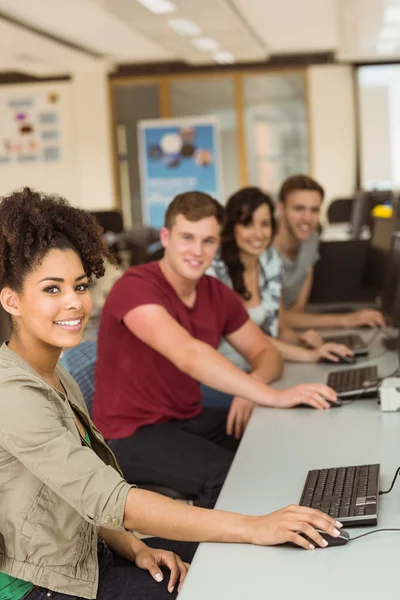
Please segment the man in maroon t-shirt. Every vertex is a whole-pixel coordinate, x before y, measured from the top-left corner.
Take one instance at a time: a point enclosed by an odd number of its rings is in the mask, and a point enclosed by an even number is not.
[[[111,290],[103,309],[99,334],[93,414],[96,424],[110,444],[128,481],[165,485],[196,496],[198,505],[213,507],[230,465],[239,440],[226,433],[227,416],[230,430],[242,431],[255,404],[285,408],[306,403],[317,408],[329,408],[326,398],[335,399],[334,391],[320,384],[298,386],[285,391],[276,391],[264,384],[280,376],[282,369],[282,358],[264,334],[250,319],[241,301],[235,293],[215,278],[203,274],[212,262],[218,244],[224,209],[212,198],[200,192],[189,192],[177,196],[168,208],[160,239],[166,251],[162,260],[128,269]],[[235,396],[228,414],[225,409],[201,406],[200,382]],[[252,368],[250,375],[245,374],[216,351],[223,336],[247,359]]]

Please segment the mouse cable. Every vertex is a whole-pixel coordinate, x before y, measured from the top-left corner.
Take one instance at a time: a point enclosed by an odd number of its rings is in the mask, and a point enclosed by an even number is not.
[[[400,466],[396,471],[396,472],[392,481],[391,485],[389,489],[385,491],[379,491],[379,495],[387,494],[390,493],[393,488],[395,482],[400,472]]]
[[[382,383],[383,380],[388,378],[397,376],[400,372],[400,364],[399,364],[394,371],[384,376],[378,378],[378,380],[377,380],[379,384]],[[400,362],[400,358],[399,356],[399,360]]]
[[[384,528],[375,530],[362,534],[358,535],[359,536],[349,538],[349,541],[353,541],[372,534],[384,532],[400,532],[400,528]]]
[[[368,347],[373,343],[380,333],[382,333],[382,329],[383,330],[388,328],[379,328],[378,326],[368,340],[365,342],[364,342],[367,347]]]

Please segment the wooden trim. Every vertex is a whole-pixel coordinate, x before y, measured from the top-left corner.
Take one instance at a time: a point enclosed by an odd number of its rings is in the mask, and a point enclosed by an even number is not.
[[[115,74],[110,77],[139,76],[174,76],[181,73],[188,73],[196,75],[200,73],[209,73],[218,72],[233,73],[245,71],[266,70],[274,71],[278,70],[298,68],[304,68],[309,65],[322,64],[332,64],[336,62],[335,57],[333,52],[321,52],[315,53],[274,55],[270,56],[268,60],[255,62],[245,62],[222,66],[216,63],[211,63],[199,65],[188,64],[182,61],[176,61],[145,63],[140,64],[136,63],[119,65]]]
[[[239,178],[239,183],[240,187],[244,187],[248,185],[247,151],[246,144],[245,117],[244,113],[245,109],[243,82],[243,77],[237,74],[234,78],[234,103],[236,118],[236,131],[238,168]]]
[[[283,74],[293,74],[304,73],[304,67],[291,67],[276,69],[270,69],[262,67],[251,69],[244,69],[228,72],[224,70],[209,72],[198,72],[192,71],[189,73],[174,73],[167,76],[156,76],[152,75],[146,76],[141,75],[135,76],[134,75],[126,76],[111,77],[110,80],[113,86],[120,87],[133,85],[156,84],[165,81],[170,83],[176,80],[194,80],[217,79],[233,79],[238,76],[240,77],[272,74],[276,75]]]
[[[309,176],[314,176],[314,170],[315,164],[313,146],[313,138],[311,118],[312,112],[311,92],[310,71],[308,67],[304,72],[305,82],[305,91],[306,113],[307,117],[308,141],[309,172]]]
[[[109,108],[109,124],[111,144],[111,152],[113,187],[113,202],[115,209],[122,211],[122,206],[119,173],[119,161],[116,131],[115,104],[113,94],[113,87],[109,81],[108,86]]]
[[[170,118],[171,114],[170,95],[169,82],[167,78],[160,78],[158,87],[159,101],[159,110],[161,118]]]
[[[355,168],[356,166],[355,181],[355,191],[362,189],[362,182],[361,177],[362,173],[361,164],[362,166],[361,158],[362,160],[361,152],[362,154],[361,139],[361,116],[360,93],[360,89],[358,77],[358,69],[353,66],[352,69],[352,81],[354,105],[354,131],[355,141],[356,161]]]
[[[161,77],[157,76],[137,76],[139,77],[132,76],[127,77],[115,78],[109,78],[110,83],[114,87],[124,87],[138,85],[138,86],[143,85],[149,85],[153,84],[156,85],[160,83]]]

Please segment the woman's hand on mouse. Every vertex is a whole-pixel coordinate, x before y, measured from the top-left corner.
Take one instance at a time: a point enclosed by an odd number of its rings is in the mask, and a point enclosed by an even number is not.
[[[331,407],[328,401],[335,402],[337,399],[337,394],[333,389],[323,384],[315,383],[313,384],[302,384],[283,390],[274,390],[276,395],[276,401],[274,405],[277,408],[291,408],[297,406],[295,405],[307,404],[317,409],[326,409]]]
[[[339,529],[343,525],[324,513],[314,509],[295,505],[291,505],[263,517],[255,517],[254,533],[250,542],[257,545],[275,545],[290,542],[306,549],[313,549],[317,546],[326,547],[326,542],[316,530],[317,529],[324,531],[333,537],[338,537],[340,533]],[[301,534],[306,535],[310,541],[304,538]]]
[[[353,353],[351,349],[346,346],[341,344],[331,343],[325,343],[320,347],[312,351],[316,359],[314,362],[317,362],[324,359],[334,362],[338,363],[341,356],[346,357],[352,357]]]

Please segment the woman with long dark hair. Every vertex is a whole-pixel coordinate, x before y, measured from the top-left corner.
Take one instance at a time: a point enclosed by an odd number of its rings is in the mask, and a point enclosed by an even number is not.
[[[340,361],[337,355],[352,355],[351,350],[342,345],[327,343],[311,348],[320,335],[315,332],[309,331],[299,335],[292,329],[286,326],[281,316],[282,265],[278,252],[271,245],[276,229],[273,201],[270,196],[256,187],[246,187],[230,196],[225,208],[225,219],[222,231],[220,251],[207,273],[216,277],[237,292],[252,319],[271,339],[281,353],[285,360],[308,363],[315,363],[324,359],[334,362]],[[249,366],[234,348],[224,340],[218,350],[243,370],[248,371]],[[204,387],[203,404],[229,404],[232,398],[228,396]]]

